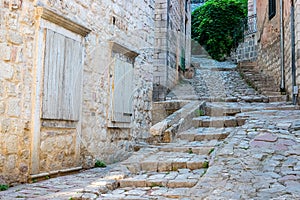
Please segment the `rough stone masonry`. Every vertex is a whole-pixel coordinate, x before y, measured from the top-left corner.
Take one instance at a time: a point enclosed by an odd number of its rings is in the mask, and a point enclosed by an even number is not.
[[[152,118],[151,113],[152,106],[154,29],[155,0],[90,0],[86,1],[72,0],[30,0],[18,1],[0,0],[0,7],[0,155],[0,184],[14,184],[56,173],[73,171],[94,166],[96,159],[111,163],[124,159],[129,156],[136,142],[144,140],[148,136]]]

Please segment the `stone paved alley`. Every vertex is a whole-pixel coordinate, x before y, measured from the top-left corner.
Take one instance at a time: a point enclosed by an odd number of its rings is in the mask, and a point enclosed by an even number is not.
[[[264,103],[268,101],[268,97],[259,94],[242,80],[232,64],[228,63],[221,63],[205,58],[198,57],[193,60],[199,64],[196,68],[194,80],[184,80],[168,95],[168,99],[182,99],[200,102],[198,103],[206,108],[200,112],[198,117],[192,119],[194,127],[182,132],[177,133],[169,143],[140,144],[140,150],[135,152],[130,158],[122,162],[111,165],[105,168],[96,168],[71,175],[53,178],[35,183],[16,186],[0,193],[0,199],[6,200],[17,199],[74,199],[101,199],[105,200],[122,199],[140,200],[153,199],[169,200],[174,199],[194,200],[207,199],[300,199],[300,110],[289,103],[280,102]]]

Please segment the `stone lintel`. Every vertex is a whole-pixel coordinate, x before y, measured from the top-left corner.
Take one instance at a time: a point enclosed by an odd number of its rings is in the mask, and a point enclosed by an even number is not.
[[[113,51],[124,55],[132,59],[134,59],[140,54],[135,51],[129,49],[131,48],[129,48],[117,43],[118,42],[112,41],[110,41],[111,46],[112,50]]]
[[[38,14],[41,18],[60,26],[68,30],[80,35],[84,37],[91,32],[91,30],[75,22],[70,20],[65,17],[58,14],[44,7],[37,7],[37,12]]]

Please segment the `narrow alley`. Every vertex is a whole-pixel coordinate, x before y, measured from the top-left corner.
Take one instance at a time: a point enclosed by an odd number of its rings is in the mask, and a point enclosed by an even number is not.
[[[113,164],[103,168],[95,168],[77,173],[41,181],[34,183],[16,186],[0,193],[0,200],[26,199],[45,200],[72,200],[118,200],[122,199],[133,200],[142,200],[151,199],[166,200],[177,199],[190,200],[211,199],[300,199],[300,111],[298,107],[269,96],[260,94],[242,79],[234,64],[227,62],[220,63],[207,57],[200,56],[191,58],[195,66],[195,75],[193,79],[183,79],[166,97],[171,102],[186,102],[183,106],[168,117],[171,124],[166,127],[169,131],[162,131],[154,125],[152,135],[148,143],[142,143],[135,147],[136,151],[125,161]]]

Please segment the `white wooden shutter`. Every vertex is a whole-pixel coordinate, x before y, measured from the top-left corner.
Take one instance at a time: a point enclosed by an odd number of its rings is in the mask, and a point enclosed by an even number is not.
[[[113,92],[112,107],[113,105],[112,112],[112,121],[115,122],[122,122],[131,123],[132,109],[133,81],[133,65],[118,58],[115,58],[114,63],[114,71]]]
[[[51,30],[47,30],[46,37],[44,71],[44,90],[43,95],[42,118],[47,119],[52,119],[71,120],[75,121],[79,119],[81,92],[82,66],[82,48],[81,43]]]

